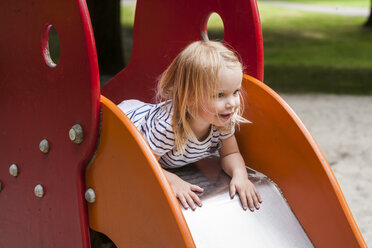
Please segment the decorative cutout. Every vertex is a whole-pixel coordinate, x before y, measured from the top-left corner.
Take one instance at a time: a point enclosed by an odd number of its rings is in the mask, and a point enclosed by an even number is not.
[[[59,61],[60,57],[60,42],[58,34],[56,30],[51,24],[47,24],[44,28],[41,47],[43,56],[45,60],[46,64],[52,68],[56,67]]]
[[[220,15],[214,12],[213,12],[205,19],[203,25],[202,23],[201,38],[203,40],[209,40],[222,41],[224,37],[224,26],[223,21]]]

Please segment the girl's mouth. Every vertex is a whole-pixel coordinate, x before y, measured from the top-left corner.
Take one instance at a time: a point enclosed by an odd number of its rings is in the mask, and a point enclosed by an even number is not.
[[[228,114],[219,114],[219,116],[221,119],[228,120],[230,118],[232,114],[230,113]]]

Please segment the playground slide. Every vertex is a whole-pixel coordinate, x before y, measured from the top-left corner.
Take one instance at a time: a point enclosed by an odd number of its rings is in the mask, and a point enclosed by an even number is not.
[[[200,31],[205,34],[208,17],[215,10],[223,18],[225,30],[224,41],[234,47],[241,56],[248,73],[259,79],[263,78],[263,51],[261,29],[255,0],[217,1],[188,0],[186,5],[172,0],[137,1],[136,19],[131,63],[106,86],[103,93],[111,100],[102,97],[99,102],[98,64],[88,10],[84,0],[38,1],[4,1],[0,3],[3,21],[0,25],[2,64],[0,71],[0,107],[4,117],[1,123],[0,206],[0,247],[89,247],[88,218],[90,227],[107,235],[119,247],[217,247],[222,244],[220,228],[227,227],[232,232],[224,232],[228,237],[229,247],[238,246],[267,247],[271,245],[289,247],[367,247],[330,168],[312,137],[295,114],[279,96],[260,81],[245,75],[243,84],[247,94],[245,117],[252,121],[253,125],[243,125],[236,134],[241,152],[249,167],[266,175],[280,188],[284,199],[266,177],[256,182],[264,198],[261,209],[253,213],[242,211],[238,199],[230,200],[223,185],[228,179],[218,171],[209,175],[203,167],[195,178],[207,177],[209,181],[201,181],[208,190],[203,197],[204,206],[194,212],[182,210],[153,154],[135,127],[113,102],[130,97],[148,101],[152,96],[155,80],[185,44],[200,38]],[[55,27],[60,39],[61,52],[60,61],[51,64],[48,51],[48,34],[51,26]],[[88,204],[88,214],[83,200],[84,180],[86,175],[86,187],[95,190],[95,200]],[[76,141],[73,128],[76,124],[82,126],[84,139],[82,143]],[[50,144],[47,150],[39,146],[45,138]],[[84,172],[86,165],[98,145],[97,151]],[[100,139],[97,146],[99,124],[101,124]],[[205,229],[198,224],[199,220],[206,223]],[[237,234],[243,235],[246,240],[238,240]],[[262,237],[260,243],[251,236]],[[99,114],[100,102],[102,111],[101,123]],[[148,28],[150,19],[152,28]]]
[[[253,212],[247,211],[243,211],[239,198],[230,199],[229,192],[230,177],[225,174],[220,168],[217,161],[210,160],[205,164],[197,166],[192,166],[179,170],[175,173],[185,180],[201,186],[205,189],[201,198],[203,202],[203,206],[195,211],[187,210],[182,210],[197,247],[254,247],[277,248],[300,247],[305,248],[313,246],[310,240],[277,187],[272,181],[262,174],[248,169],[250,179],[259,191],[264,200],[259,210]]]
[[[254,212],[243,211],[237,198],[232,201],[228,195],[227,188],[228,178],[216,167],[206,166],[198,168],[198,172],[188,179],[199,181],[201,186],[207,189],[202,197],[204,206],[194,211],[181,209],[157,161],[139,133],[129,120],[113,103],[102,97],[103,115],[100,145],[94,159],[87,169],[87,186],[96,189],[96,202],[88,205],[90,225],[94,230],[104,233],[112,239],[118,247],[126,246],[181,247],[243,247],[247,244],[258,247],[367,247],[352,216],[334,176],[319,149],[310,135],[298,118],[283,100],[266,86],[254,78],[244,75],[243,84],[248,93],[245,117],[253,121],[252,125],[243,125],[237,135],[242,154],[250,167],[267,175],[271,180],[265,177],[253,178],[264,199],[261,209]],[[181,171],[181,176],[188,177],[187,171]],[[277,184],[280,190],[273,184],[271,179]]]

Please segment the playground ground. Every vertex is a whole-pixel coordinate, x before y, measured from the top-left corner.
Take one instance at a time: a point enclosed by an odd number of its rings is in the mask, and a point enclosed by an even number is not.
[[[322,94],[280,94],[294,110],[308,129],[320,147],[331,167],[335,175],[364,238],[370,247],[372,244],[372,179],[372,111],[372,96],[366,96],[334,95]],[[327,203],[319,203],[319,207]]]

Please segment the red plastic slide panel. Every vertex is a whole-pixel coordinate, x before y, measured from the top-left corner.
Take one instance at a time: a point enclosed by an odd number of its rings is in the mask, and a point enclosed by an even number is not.
[[[24,248],[47,247],[89,247],[89,237],[86,207],[84,196],[84,177],[85,165],[94,152],[98,136],[99,118],[99,75],[94,40],[88,12],[85,1],[77,0],[52,1],[48,0],[1,0],[0,5],[0,119],[0,180],[1,184],[0,197],[0,247],[20,247]],[[58,61],[52,62],[48,54],[48,36],[51,25],[56,29],[60,43],[60,57]],[[84,138],[80,144],[75,143],[70,139],[70,128],[76,124],[82,126]],[[71,136],[77,143],[81,133],[77,130]],[[45,139],[49,142],[44,141],[39,149],[40,142]]]
[[[367,247],[365,242],[357,226],[335,177],[323,154],[311,135],[297,116],[284,100],[263,83],[249,76],[244,75],[243,86],[247,94],[247,102],[244,116],[253,124],[243,124],[236,134],[240,149],[246,164],[270,177],[279,187],[308,236],[316,247]]]
[[[137,0],[133,39],[133,49],[130,62],[127,67],[115,76],[103,89],[103,94],[117,104],[126,99],[133,98],[153,103],[154,90],[158,77],[166,68],[180,51],[190,43],[201,39],[201,33],[206,31],[206,24],[211,13],[216,12],[221,16],[224,24],[224,41],[232,46],[240,55],[246,68],[246,73],[262,81],[263,77],[263,48],[261,28],[256,0],[236,0],[232,1],[226,0],[189,0],[185,1],[165,0]]]

